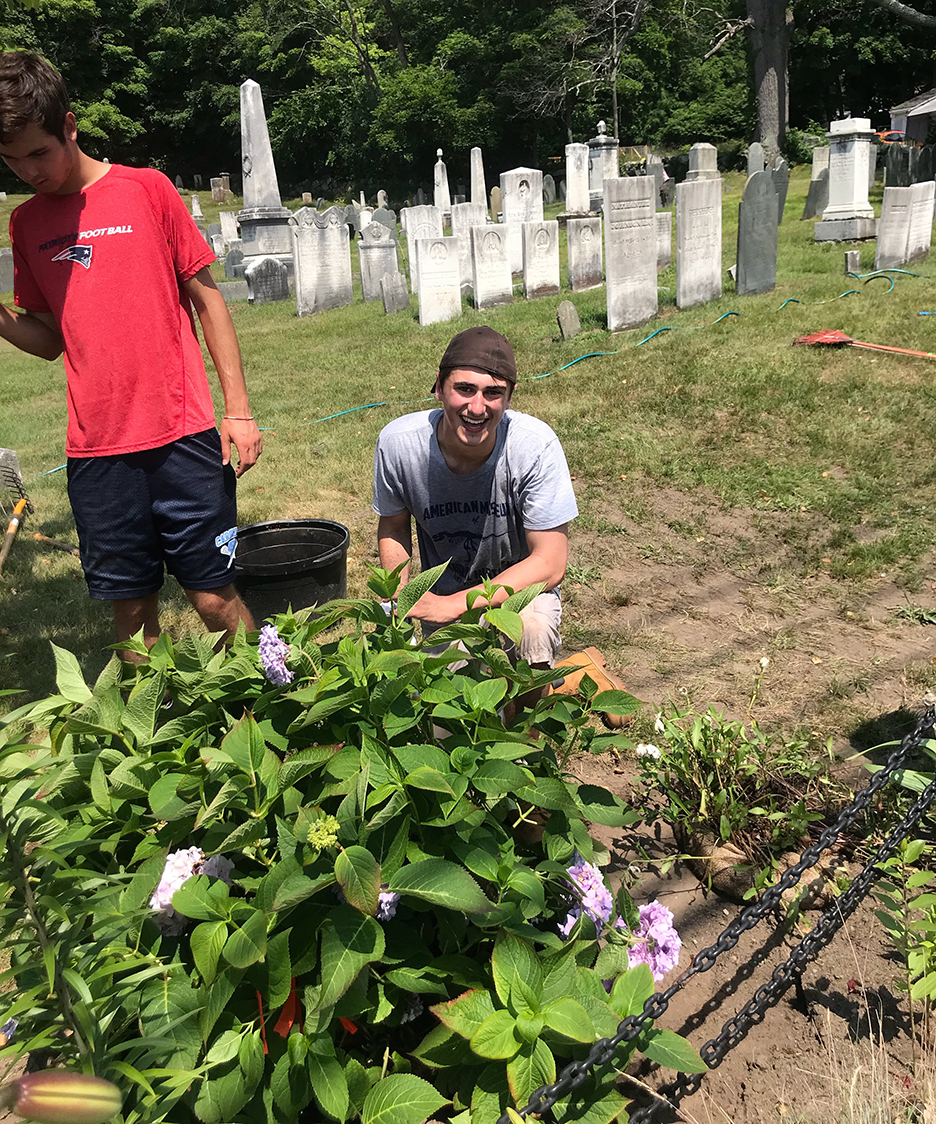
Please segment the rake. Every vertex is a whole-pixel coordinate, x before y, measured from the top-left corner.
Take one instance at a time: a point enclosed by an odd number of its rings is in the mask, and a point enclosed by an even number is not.
[[[5,509],[9,505],[2,502],[2,492],[9,492],[15,497],[9,521],[0,551],[0,574],[9,554],[18,530],[25,516],[34,514],[34,508],[24,488],[17,455],[12,449],[0,449],[0,513],[6,514]],[[53,539],[38,532],[30,534],[33,539],[74,555],[79,555],[78,549],[69,544]]]
[[[936,359],[936,354],[855,340],[839,330],[824,330],[812,334],[801,336],[793,341],[793,346],[829,346],[838,347],[849,346],[864,349],[923,358]]]

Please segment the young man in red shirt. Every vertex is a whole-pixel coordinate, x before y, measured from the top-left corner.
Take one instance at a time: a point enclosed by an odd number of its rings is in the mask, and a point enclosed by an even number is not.
[[[233,635],[239,621],[254,625],[231,580],[237,535],[234,480],[255,463],[263,445],[251,411],[233,322],[208,268],[215,258],[170,181],[158,171],[107,164],[90,158],[78,147],[76,124],[62,77],[45,60],[29,52],[0,52],[0,158],[37,193],[13,212],[10,227],[15,269],[14,300],[21,312],[0,305],[0,336],[27,352],[54,361],[64,350],[68,399],[68,488],[78,530],[82,563],[92,598],[112,601],[118,641],[142,630],[148,646],[159,637],[158,595],[167,566],[209,629]],[[193,317],[194,306],[224,393],[225,413],[219,434]],[[232,443],[238,451],[237,471],[230,465]]]

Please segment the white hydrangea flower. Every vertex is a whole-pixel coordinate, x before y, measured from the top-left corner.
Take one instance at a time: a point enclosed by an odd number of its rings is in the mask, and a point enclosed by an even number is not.
[[[169,936],[179,936],[190,919],[174,909],[172,903],[173,894],[191,877],[201,874],[220,879],[230,886],[231,882],[230,875],[234,865],[232,861],[222,856],[213,856],[206,861],[203,851],[196,846],[171,853],[167,856],[160,881],[149,903],[156,914],[155,921],[163,933]]]
[[[635,752],[638,757],[649,757],[655,760],[659,760],[662,755],[659,748],[652,744],[647,744],[641,743],[637,745]]]

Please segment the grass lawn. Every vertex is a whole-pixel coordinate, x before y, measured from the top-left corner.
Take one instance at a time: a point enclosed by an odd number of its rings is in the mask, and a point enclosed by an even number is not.
[[[758,659],[767,654],[772,664],[756,691],[756,713],[767,722],[849,737],[936,685],[926,626],[894,615],[898,606],[934,607],[933,361],[850,349],[792,348],[795,336],[834,327],[858,339],[930,351],[936,320],[917,315],[935,300],[929,279],[900,276],[892,292],[881,279],[865,284],[843,275],[845,245],[816,245],[811,222],[800,222],[810,172],[794,170],[781,233],[777,290],[759,297],[738,298],[729,282],[719,301],[684,312],[675,310],[675,264],[660,276],[660,318],[641,330],[611,335],[605,329],[605,290],[526,301],[479,313],[466,300],[459,320],[420,329],[414,313],[386,317],[378,301],[298,320],[293,303],[233,308],[256,415],[266,429],[264,457],[240,484],[240,523],[304,516],[338,519],[352,528],[349,589],[359,594],[376,553],[370,482],[374,444],[380,428],[397,415],[425,407],[439,357],[454,331],[487,322],[512,339],[521,374],[513,406],[543,418],[559,432],[573,473],[582,514],[572,531],[564,638],[570,651],[596,642],[635,692],[657,704],[670,697],[749,713]],[[36,695],[53,687],[48,639],[75,650],[89,675],[103,666],[111,631],[107,607],[88,600],[77,559],[45,550],[21,534],[0,585],[0,683]],[[74,540],[63,472],[40,475],[64,462],[64,369],[0,345],[2,444],[16,449],[36,512],[26,528]],[[734,263],[741,175],[729,174],[724,202],[724,267]],[[166,585],[165,626],[176,632],[198,624],[172,580]],[[559,340],[555,317],[558,300],[572,297],[584,332],[569,342]],[[324,421],[317,419],[372,402],[391,403]],[[871,271],[875,244],[861,245],[862,270]],[[636,346],[658,327],[701,330],[668,331]],[[0,206],[2,218],[22,199],[13,196]],[[203,201],[206,222],[216,218],[217,207]],[[606,353],[558,371],[589,353]]]

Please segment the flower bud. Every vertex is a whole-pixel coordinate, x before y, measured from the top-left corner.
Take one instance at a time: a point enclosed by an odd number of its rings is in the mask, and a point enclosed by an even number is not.
[[[123,1097],[115,1085],[101,1078],[72,1071],[50,1069],[24,1075],[3,1089],[2,1100],[12,1113],[40,1124],[104,1124],[121,1112]]]

